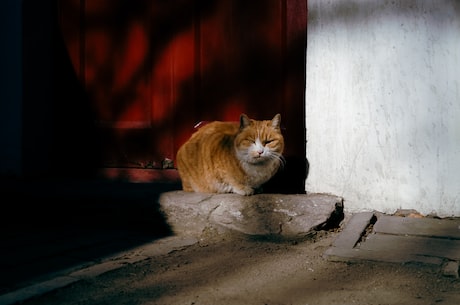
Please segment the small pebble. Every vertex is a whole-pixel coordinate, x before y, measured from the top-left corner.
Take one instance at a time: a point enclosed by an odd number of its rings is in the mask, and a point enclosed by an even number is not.
[[[450,277],[459,278],[459,262],[457,261],[448,261],[443,267],[442,274],[447,277]]]

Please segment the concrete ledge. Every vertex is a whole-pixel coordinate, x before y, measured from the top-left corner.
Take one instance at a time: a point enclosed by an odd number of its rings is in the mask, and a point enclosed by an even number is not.
[[[290,195],[276,194],[259,194],[251,196],[243,196],[236,194],[214,194],[192,193],[180,191],[175,191],[162,194],[160,198],[160,207],[173,231],[177,234],[184,234],[201,235],[206,228],[212,227],[221,232],[226,230],[235,231],[250,235],[274,235],[286,238],[292,238],[304,236],[313,230],[325,225],[330,221],[340,218],[343,213],[343,198],[326,194],[294,194]]]

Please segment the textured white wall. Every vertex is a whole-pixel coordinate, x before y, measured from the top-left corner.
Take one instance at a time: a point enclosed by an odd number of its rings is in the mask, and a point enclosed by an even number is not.
[[[390,1],[308,0],[307,70],[306,99],[307,154],[310,168],[305,191],[330,193],[344,197],[346,209],[351,212],[375,210],[390,214],[399,208],[416,210],[424,214],[435,214],[439,216],[460,216],[460,0],[396,0]]]

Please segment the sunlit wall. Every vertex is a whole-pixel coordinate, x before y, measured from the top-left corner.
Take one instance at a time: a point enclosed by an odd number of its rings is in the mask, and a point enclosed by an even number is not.
[[[456,0],[430,0],[360,1],[338,0],[332,1],[308,0],[306,102],[307,157],[310,164],[309,173],[306,183],[306,191],[331,193],[344,196],[346,209],[351,212],[373,210],[390,213],[398,209],[415,209],[423,214],[435,214],[439,216],[460,216],[460,2]]]

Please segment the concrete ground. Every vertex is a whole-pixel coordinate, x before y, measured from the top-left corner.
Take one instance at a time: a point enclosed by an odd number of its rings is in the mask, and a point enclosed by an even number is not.
[[[336,227],[342,222],[343,230],[324,254],[330,261],[382,261],[403,263],[416,262],[437,266],[447,277],[458,278],[460,255],[460,222],[458,218],[446,219],[406,217],[389,215],[374,212],[345,215],[343,209],[346,202],[340,197],[324,194],[261,194],[245,197],[233,194],[201,194],[181,192],[177,184],[141,184],[133,185],[96,183],[80,187],[72,183],[62,183],[41,185],[33,184],[24,189],[11,186],[2,190],[5,195],[13,196],[12,205],[8,213],[3,213],[2,225],[1,274],[0,305],[14,304],[90,277],[94,277],[155,256],[162,255],[197,244],[210,232],[214,234],[231,231],[250,236],[267,236],[284,240],[301,239],[315,231]]]

